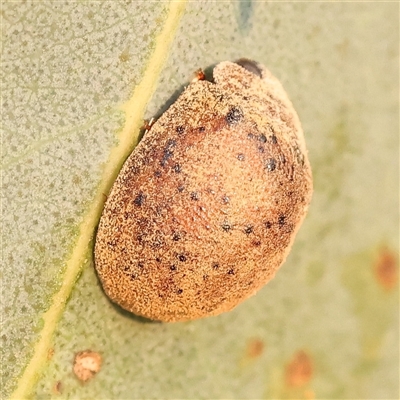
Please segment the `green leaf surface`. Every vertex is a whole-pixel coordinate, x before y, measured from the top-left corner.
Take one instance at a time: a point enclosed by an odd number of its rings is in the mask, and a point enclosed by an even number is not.
[[[398,399],[399,355],[398,247],[399,241],[399,59],[399,3],[343,2],[262,2],[250,1],[155,2],[135,1],[73,2],[2,2],[2,159],[1,398],[87,398],[122,399],[145,398],[332,398]],[[155,323],[130,315],[111,303],[103,293],[93,266],[93,239],[104,199],[121,165],[137,141],[143,119],[159,115],[191,79],[195,70],[209,67],[223,60],[234,60],[244,56],[265,64],[284,84],[302,121],[314,176],[315,191],[310,211],[289,257],[275,279],[260,292],[228,314],[192,322],[169,324]],[[84,385],[72,372],[75,353],[88,349],[101,353],[103,360],[101,371]]]

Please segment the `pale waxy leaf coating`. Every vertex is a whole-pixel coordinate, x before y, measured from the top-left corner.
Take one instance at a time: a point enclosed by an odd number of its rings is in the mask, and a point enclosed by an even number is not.
[[[303,135],[298,116],[280,83],[264,66],[248,60],[240,60],[236,63],[222,62],[213,69],[214,81],[198,80],[191,83],[172,106],[158,119],[125,163],[108,197],[99,225],[95,247],[95,265],[105,291],[111,300],[133,313],[155,320],[168,321],[190,320],[222,313],[230,310],[257,291],[271,279],[288,254],[296,234],[306,214],[312,193],[312,177]]]

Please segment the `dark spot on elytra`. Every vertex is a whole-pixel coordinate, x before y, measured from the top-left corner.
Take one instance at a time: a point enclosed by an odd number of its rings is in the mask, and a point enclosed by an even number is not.
[[[267,139],[265,135],[263,134],[261,134],[258,139],[261,143],[266,143],[267,141]]]
[[[180,163],[179,165],[178,163],[174,165],[173,168],[174,172],[176,173],[180,173],[181,171]]]
[[[274,134],[273,135],[272,134],[270,138],[271,138],[272,145],[273,144],[277,144],[277,138],[275,134]]]
[[[140,170],[137,166],[133,165],[132,167],[131,165],[130,171],[131,173],[136,175],[137,174],[141,171]]]
[[[225,220],[221,226],[222,229],[226,232],[227,232],[232,229],[231,223],[230,225],[229,222],[226,221]]]
[[[136,275],[135,274],[131,274],[130,276],[131,280],[132,280],[136,279]]]
[[[237,155],[237,159],[240,161],[244,161],[245,159],[245,155],[242,153],[240,153]]]
[[[160,163],[163,167],[166,165],[168,160],[172,157],[173,153],[171,150],[165,150],[163,154],[163,157]]]
[[[292,164],[290,166],[289,179],[292,183],[294,180],[294,165]]]
[[[178,126],[176,129],[176,131],[178,134],[182,134],[185,130],[186,129],[182,126]]]
[[[230,202],[230,198],[227,196],[225,194],[222,198],[222,202],[225,204],[228,204]]]
[[[164,244],[163,236],[164,238],[163,232],[157,231],[154,238],[153,243],[152,241],[151,247],[155,248],[159,248],[163,246]]]
[[[209,188],[208,189],[207,187],[206,192],[212,195],[215,195],[215,191],[213,189]]]
[[[203,280],[207,280],[208,279],[208,275],[203,275]]]
[[[161,259],[158,257],[156,257],[155,260],[157,262],[161,262]]]
[[[274,158],[270,158],[266,161],[265,168],[270,172],[271,172],[275,170],[276,168],[276,160]]]
[[[197,192],[191,192],[190,195],[191,200],[197,201],[199,200],[199,196]]]
[[[256,247],[257,247],[261,245],[261,241],[259,240],[255,240],[251,243]]]
[[[246,227],[245,226],[244,233],[248,235],[252,233],[253,231],[253,226],[250,225]]]
[[[158,178],[161,177],[162,174],[161,171],[157,170],[154,172],[154,176]]]
[[[281,226],[285,224],[286,220],[286,219],[285,215],[280,215],[278,219],[278,224]]]
[[[248,133],[247,137],[249,138],[247,139],[251,139],[251,140],[255,138],[254,134],[252,133]]]
[[[272,223],[268,221],[265,223],[265,227],[268,229],[270,229],[272,227]]]
[[[183,290],[182,289],[178,289],[177,292],[177,294],[182,294],[183,292]]]
[[[134,202],[134,204],[137,206],[142,206],[145,200],[146,196],[141,192],[135,197]]]
[[[198,128],[200,132],[204,132],[205,131],[205,127],[203,126],[202,126]]]
[[[212,265],[212,268],[215,270],[219,268],[219,263],[214,262]]]
[[[294,148],[295,156],[296,154],[296,159],[299,164],[303,166],[304,164],[304,156],[301,151],[296,145]]]
[[[163,241],[160,239],[158,238],[156,239],[152,242],[151,247],[155,249],[159,249],[163,245]]]
[[[160,163],[162,167],[163,166],[164,167],[168,161],[173,155],[173,148],[174,148],[176,144],[175,140],[171,139],[169,139],[164,149],[162,159]]]
[[[233,275],[235,274],[234,270],[232,269],[231,268],[228,272],[228,274]]]
[[[174,232],[172,238],[173,241],[178,241],[182,239],[184,235],[183,234],[182,232]]]
[[[185,255],[181,254],[179,256],[178,254],[178,258],[181,262],[185,262],[187,259]]]
[[[174,271],[175,269],[176,271],[176,265],[171,265],[170,268],[170,270]]]
[[[137,265],[138,267],[142,269],[144,267],[144,263],[143,262],[139,262]]]
[[[130,213],[128,212],[124,212],[124,218],[125,220],[129,218],[130,217]]]
[[[265,150],[264,147],[260,146],[259,145],[258,150],[260,153],[264,153]]]
[[[176,141],[173,139],[169,139],[167,140],[167,144],[166,148],[171,149],[176,146]]]
[[[230,125],[238,123],[243,117],[243,113],[241,109],[237,107],[232,107],[227,114],[225,118],[228,124],[230,124]]]
[[[158,216],[162,216],[166,214],[166,209],[165,204],[158,204],[155,208],[156,215]]]
[[[178,192],[183,192],[185,188],[184,186],[180,186],[177,188]]]

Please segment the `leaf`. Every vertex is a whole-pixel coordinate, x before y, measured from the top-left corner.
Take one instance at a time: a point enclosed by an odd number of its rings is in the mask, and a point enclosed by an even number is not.
[[[161,2],[120,2],[85,3],[51,2],[3,3],[2,111],[3,237],[2,302],[2,397],[37,398],[398,398],[398,226],[398,75],[398,3],[359,3]],[[142,120],[160,114],[200,67],[206,68],[222,60],[233,60],[245,56],[262,62],[282,80],[302,120],[314,175],[315,191],[311,209],[290,256],[274,280],[258,294],[227,314],[188,323],[166,324],[146,322],[112,305],[103,293],[93,267],[92,253],[93,237],[104,199],[119,169],[137,141]],[[82,385],[71,371],[75,353],[88,349],[101,353],[103,360],[101,371],[91,380]]]

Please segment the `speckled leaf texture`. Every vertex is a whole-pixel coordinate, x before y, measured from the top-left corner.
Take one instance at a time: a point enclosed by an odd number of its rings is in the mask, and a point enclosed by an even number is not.
[[[399,214],[399,64],[399,3],[391,2],[129,1],[71,2],[63,1],[2,1],[1,121],[2,125],[1,398],[44,399],[237,398],[246,399],[399,399],[399,302],[398,279]],[[225,60],[235,60],[244,56],[265,64],[283,83],[302,121],[314,176],[315,191],[310,210],[289,257],[275,279],[253,297],[229,313],[198,321],[169,324],[152,322],[133,316],[110,303],[102,290],[93,267],[93,238],[105,197],[122,164],[136,144],[143,119],[159,115],[193,77],[193,72]],[[90,380],[82,384],[72,372],[75,354],[86,349],[102,354],[102,369]]]

